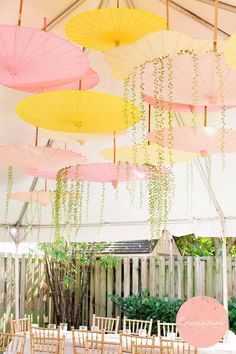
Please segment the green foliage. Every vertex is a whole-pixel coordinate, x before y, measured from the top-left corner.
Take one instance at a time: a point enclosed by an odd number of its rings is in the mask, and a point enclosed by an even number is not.
[[[197,237],[193,234],[181,237],[176,237],[175,240],[177,246],[183,256],[213,256],[215,253],[215,249],[213,243],[212,238],[202,237]]]
[[[152,330],[153,334],[157,334],[157,320],[161,320],[163,322],[175,322],[177,312],[184,301],[177,299],[171,300],[166,297],[158,298],[153,296],[149,296],[147,288],[143,290],[137,294],[128,296],[129,297],[124,298],[117,295],[108,295],[116,304],[120,306],[122,314],[128,318],[133,319],[137,319],[148,320],[153,319],[153,325]]]
[[[229,300],[228,308],[229,312],[229,326],[230,330],[232,330],[235,334],[236,332],[236,298],[233,298]]]

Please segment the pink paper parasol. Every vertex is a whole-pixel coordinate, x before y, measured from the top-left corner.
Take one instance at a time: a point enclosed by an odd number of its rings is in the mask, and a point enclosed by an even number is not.
[[[81,49],[68,41],[59,37],[54,34],[32,28],[9,25],[0,25],[0,84],[13,88],[19,87],[27,91],[27,86],[31,90],[40,86],[43,87],[55,85],[55,86],[70,82],[77,79],[79,80],[89,70],[89,63],[87,58]]]
[[[52,91],[61,90],[69,90],[76,89],[87,90],[92,88],[96,86],[99,82],[99,75],[95,71],[90,68],[88,72],[79,79],[75,80],[72,81],[67,83],[50,86],[43,86],[43,85],[36,87],[26,87],[28,88],[21,87],[17,87],[17,90],[25,91],[35,93],[39,93]]]
[[[205,157],[212,153],[220,153],[222,150],[222,130],[210,127],[198,127],[194,128],[188,127],[180,127],[178,128],[173,128],[173,148],[185,151],[199,153],[201,157]],[[224,129],[224,152],[236,152],[236,130],[228,129]],[[166,128],[161,131],[161,136],[163,140],[163,145],[168,146],[169,142],[168,140],[169,132]],[[158,136],[157,132],[151,132],[147,134],[148,140],[152,142],[158,142]]]
[[[173,69],[172,82],[171,84],[173,88],[172,97],[172,102],[179,104],[207,106],[232,106],[236,104],[235,92],[236,90],[236,73],[228,67],[223,54],[217,52],[217,54],[214,53],[200,54],[195,65],[192,55],[188,54],[176,55],[173,59]],[[158,68],[155,69],[153,63],[149,63],[145,65],[144,74],[144,82],[145,86],[144,91],[147,96],[155,96],[156,86],[158,79],[154,73]],[[164,60],[165,73],[164,76],[162,93],[154,97],[159,100],[168,102],[170,93],[169,90],[170,84],[168,74],[168,63]]]
[[[41,191],[21,192],[16,192],[11,194],[11,199],[17,200],[20,201],[33,203],[40,204],[43,206],[47,206],[53,202],[54,202],[55,196],[55,192],[51,191],[47,191],[41,190]]]
[[[195,112],[204,113],[205,107],[206,106],[200,105],[195,105],[176,103],[172,103],[171,106],[171,110],[174,112],[186,113],[190,113]],[[157,100],[153,97],[152,96],[144,95],[144,101],[148,103],[149,105],[154,106],[158,105],[160,107],[166,110],[170,109],[170,103],[163,101]],[[208,112],[217,112],[221,110],[221,106],[217,105],[208,105],[207,108]],[[224,108],[228,109],[233,108],[236,106],[227,106]]]
[[[137,181],[149,178],[149,174],[151,167],[143,165],[132,164],[124,163],[94,163],[90,164],[83,164],[76,167],[75,166],[67,168],[67,178],[71,180],[77,180],[93,182],[111,183],[115,189],[119,182]],[[51,179],[56,179],[57,171],[53,170],[46,171],[37,171],[39,172],[33,175],[44,178]],[[169,173],[168,169],[164,169],[161,171],[156,171],[156,176],[165,175]]]
[[[40,170],[46,170],[51,168],[60,169],[72,165],[85,162],[86,158],[80,154],[69,150],[65,150],[57,148],[44,147],[22,146],[12,145],[14,146],[0,146],[0,163],[2,163],[22,169],[34,173]]]

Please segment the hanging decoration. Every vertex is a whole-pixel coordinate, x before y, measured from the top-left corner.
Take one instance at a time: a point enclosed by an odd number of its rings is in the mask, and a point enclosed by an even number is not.
[[[111,137],[111,133],[103,134],[89,134],[69,133],[65,133],[57,131],[49,130],[45,129],[41,129],[40,131],[40,135],[48,138],[54,140],[69,143],[78,143],[81,145],[85,144],[86,142],[90,142],[104,140],[109,140]],[[125,132],[120,133],[116,136],[125,135]]]
[[[173,145],[174,149],[181,150],[185,151],[199,154],[200,157],[206,157],[214,153],[221,153],[221,129],[210,127],[204,126],[206,127],[196,127],[194,130],[190,127],[185,127],[173,128]],[[224,151],[228,153],[236,152],[236,130],[230,129],[225,129],[224,134],[225,138]],[[156,131],[147,134],[147,139],[152,142],[156,144],[158,138],[158,134]],[[164,140],[163,142],[164,146],[168,146],[168,132],[166,128],[162,133],[164,136]]]
[[[116,152],[117,156],[117,160],[123,163],[127,162],[133,164],[131,163],[143,164],[158,165],[158,155],[160,147],[156,144],[149,144],[151,145],[145,144],[139,144],[135,146],[136,152],[135,157],[134,155],[132,146],[123,146],[117,147]],[[173,163],[180,163],[188,161],[198,157],[197,153],[191,153],[177,150],[173,150]],[[112,160],[113,152],[111,148],[104,150],[100,153],[100,156],[108,160]],[[168,149],[163,149],[163,165],[169,166],[170,165]]]
[[[86,161],[86,158],[80,154],[72,151],[57,148],[32,146],[22,145],[15,145],[11,146],[0,146],[0,163],[13,166],[19,168],[24,171],[34,173],[41,170],[46,170],[51,168],[58,169],[77,163],[82,163]]]
[[[20,90],[35,93],[40,93],[52,91],[63,90],[71,90],[81,88],[81,90],[88,90],[96,86],[99,82],[99,75],[95,71],[90,68],[83,76],[78,79],[68,82],[64,83],[59,83],[50,85],[49,83],[44,83],[31,87],[26,87],[28,88],[17,86],[17,89]]]
[[[224,50],[226,59],[228,64],[232,69],[236,71],[236,32],[229,37],[225,44]]]
[[[160,17],[150,12],[143,10],[124,8],[104,8],[80,13],[68,21],[65,27],[65,31],[68,38],[72,41],[87,48],[103,51],[116,47],[127,45],[135,42],[147,34],[147,33],[160,31],[166,28],[166,21]]]
[[[171,106],[171,110],[174,112],[185,113],[194,113],[192,112],[200,113],[204,113],[205,107],[207,106],[199,105],[187,104],[179,103],[175,103],[173,102]],[[153,96],[144,95],[143,97],[145,102],[153,106],[163,107],[164,110],[167,110],[169,106],[169,103],[165,101],[160,101],[156,100]],[[220,112],[221,110],[221,105],[219,105],[209,104],[207,107],[207,111],[210,112]],[[235,107],[235,105],[229,105],[225,106],[225,109],[231,109]]]
[[[13,185],[13,178],[14,180],[13,171],[13,167],[11,166],[8,167],[7,182],[7,188],[5,200],[5,208],[4,219],[4,223],[7,224],[8,222],[9,204],[10,199],[12,191]]]
[[[140,120],[141,116],[140,110],[130,102],[125,101],[121,98],[108,94],[96,92],[73,90],[65,90],[67,91],[48,92],[31,96],[23,100],[17,107],[17,112],[19,116],[30,124],[43,128],[65,132],[84,133],[109,133],[115,131],[121,131],[136,123]],[[127,120],[124,119],[124,106],[127,113]]]
[[[54,202],[55,198],[55,192],[46,190],[39,190],[41,191],[22,192],[16,192],[11,194],[11,199],[17,200],[20,201],[32,203],[39,204],[45,207]]]
[[[79,79],[89,71],[89,63],[87,58],[81,49],[68,41],[59,37],[54,34],[32,28],[10,25],[0,25],[0,84],[6,86],[27,91],[32,91],[34,88],[60,85]]]
[[[114,48],[104,53],[104,56],[111,69],[114,76],[120,80],[125,80],[134,72],[141,67],[160,58],[173,58],[176,54],[195,53],[199,55],[210,51],[212,47],[212,40],[207,40],[195,39],[181,32],[169,31],[164,30],[147,35],[139,41],[129,46],[125,46],[121,48]],[[223,42],[219,44],[219,49],[223,49]]]

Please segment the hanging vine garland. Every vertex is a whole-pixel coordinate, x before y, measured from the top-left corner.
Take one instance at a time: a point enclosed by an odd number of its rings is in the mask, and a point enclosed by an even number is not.
[[[224,80],[221,65],[222,53],[220,53],[216,51],[214,51],[215,59],[216,73],[218,78],[219,84],[220,101],[221,105],[221,150],[222,166],[223,170],[225,166],[225,155],[224,150],[225,138],[225,134],[226,116],[225,103],[224,105],[225,100],[224,95]]]
[[[7,180],[7,188],[5,200],[5,206],[4,219],[4,223],[7,224],[8,222],[8,221],[9,203],[12,192],[13,184],[14,180],[13,171],[13,167],[11,166],[8,167]]]
[[[104,221],[104,214],[105,200],[106,184],[104,183],[102,183],[101,198],[100,213],[100,222],[101,226]]]

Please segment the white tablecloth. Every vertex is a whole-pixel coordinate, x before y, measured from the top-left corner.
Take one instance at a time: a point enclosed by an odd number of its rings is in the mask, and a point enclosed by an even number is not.
[[[199,350],[199,354],[236,354],[236,343],[219,343],[215,345],[215,346],[207,348],[200,348]],[[69,331],[63,333],[61,330],[62,334],[66,335],[65,346],[65,354],[73,354],[72,333]],[[119,342],[119,335],[117,334],[106,334],[105,337],[105,341],[109,342]],[[28,333],[26,336],[25,349],[24,354],[30,354],[30,338]]]

